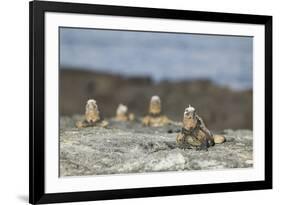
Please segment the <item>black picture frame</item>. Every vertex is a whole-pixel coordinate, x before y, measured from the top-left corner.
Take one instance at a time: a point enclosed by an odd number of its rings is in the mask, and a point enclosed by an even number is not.
[[[173,195],[198,194],[205,193],[268,189],[272,189],[272,16],[240,14],[222,13],[194,11],[131,7],[70,3],[38,1],[33,1],[29,3],[30,20],[29,18],[30,30],[29,29],[30,54],[29,58],[30,64],[30,68],[29,75],[30,79],[29,92],[30,92],[29,121],[30,125],[29,129],[30,135],[29,151],[30,155],[29,160],[29,203],[35,204],[83,201],[115,199],[162,196]],[[45,97],[44,38],[45,12],[79,13],[84,14],[98,14],[114,16],[148,17],[153,18],[192,20],[215,22],[258,24],[265,26],[265,131],[265,181],[255,181],[228,183],[175,186],[146,188],[125,189],[117,190],[94,191],[63,193],[45,193],[45,163],[44,159],[45,147],[44,142],[45,124]]]

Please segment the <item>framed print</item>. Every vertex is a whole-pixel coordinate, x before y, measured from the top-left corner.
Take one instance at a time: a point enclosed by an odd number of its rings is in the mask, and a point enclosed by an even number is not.
[[[39,1],[31,1],[30,6],[30,182],[30,203],[34,204],[130,198],[267,189],[272,189],[272,16],[145,8]]]

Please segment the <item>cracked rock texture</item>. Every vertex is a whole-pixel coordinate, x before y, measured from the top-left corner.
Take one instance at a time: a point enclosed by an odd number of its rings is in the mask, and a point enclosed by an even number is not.
[[[61,117],[60,122],[60,176],[104,175],[109,174],[148,172],[195,170],[206,170],[236,168],[245,168],[253,166],[252,145],[253,141],[252,131],[248,130],[225,130],[219,133],[226,135],[226,142],[222,144],[217,144],[206,151],[199,151],[192,149],[182,149],[177,146],[175,139],[177,134],[180,130],[180,125],[170,125],[160,128],[154,128],[144,127],[138,122],[118,122],[110,121],[110,128],[92,127],[79,129],[74,126],[78,116],[71,117]]]

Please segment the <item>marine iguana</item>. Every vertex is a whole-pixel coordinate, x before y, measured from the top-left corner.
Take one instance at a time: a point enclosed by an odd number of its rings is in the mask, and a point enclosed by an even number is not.
[[[149,107],[149,114],[142,119],[142,124],[146,126],[156,127],[160,127],[171,123],[171,120],[166,116],[161,114],[161,101],[159,96],[152,96]]]
[[[176,140],[177,144],[181,146],[182,147],[188,147],[186,148],[194,147],[200,150],[206,150],[211,146],[215,144],[222,143],[225,141],[225,137],[221,135],[213,135],[209,129],[207,128],[202,119],[202,118],[197,115],[195,108],[189,105],[185,110],[183,118],[183,126],[181,132],[177,135]]]
[[[135,117],[133,113],[128,113],[128,107],[126,105],[120,104],[119,104],[116,111],[116,115],[114,119],[114,120],[119,121],[124,121],[122,122],[128,121],[132,121],[136,118]]]
[[[86,104],[85,109],[85,118],[83,121],[79,121],[76,123],[76,127],[81,128],[89,127],[93,126],[106,127],[108,126],[108,122],[103,120],[100,115],[96,101],[93,99],[89,99]]]

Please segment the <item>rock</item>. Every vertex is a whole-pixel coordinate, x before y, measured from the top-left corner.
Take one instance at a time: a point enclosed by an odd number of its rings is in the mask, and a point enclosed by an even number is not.
[[[162,127],[143,127],[140,122],[123,122],[109,121],[109,128],[97,127],[88,127],[81,129],[75,127],[76,120],[84,116],[75,116],[71,118],[67,117],[61,117],[60,122],[60,176],[72,176],[97,175],[135,173],[149,172],[172,171],[205,170],[253,167],[253,135],[251,130],[224,130],[223,132],[227,142],[209,148],[208,151],[198,151],[194,149],[180,149],[176,143],[175,138],[180,129],[180,124],[169,125]]]
[[[220,144],[225,142],[225,137],[222,135],[215,134],[217,135],[213,135],[215,145],[216,144]]]

